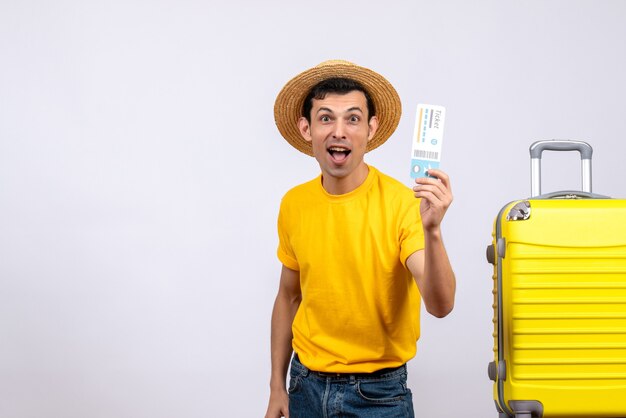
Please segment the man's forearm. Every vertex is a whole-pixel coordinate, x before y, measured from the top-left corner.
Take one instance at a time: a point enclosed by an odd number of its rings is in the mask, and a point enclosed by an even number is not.
[[[271,390],[278,389],[285,390],[286,376],[292,351],[292,323],[300,303],[300,298],[295,298],[291,299],[286,295],[279,293],[275,302],[272,316],[271,335],[271,359],[272,367],[270,383]]]
[[[443,317],[450,313],[454,305],[454,301],[456,286],[456,280],[446,251],[444,246],[440,229],[438,228],[433,231],[425,231],[424,270],[424,283],[421,290],[423,294],[424,300],[428,302],[426,305],[428,312],[437,317]]]

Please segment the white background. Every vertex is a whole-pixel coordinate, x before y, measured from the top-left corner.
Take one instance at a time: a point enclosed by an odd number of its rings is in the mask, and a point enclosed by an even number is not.
[[[385,145],[365,157],[370,164],[409,184],[409,151],[417,102],[447,106],[443,167],[452,177],[455,199],[444,223],[445,240],[457,275],[458,293],[455,311],[443,321],[424,316],[418,355],[410,364],[410,379],[418,417],[496,417],[486,366],[492,358],[492,272],[484,257],[495,215],[506,202],[530,195],[528,146],[537,139],[563,138],[588,140],[594,147],[594,192],[625,198],[626,113],[626,1],[316,1],[64,1],[0,0],[0,418],[261,417],[265,412],[268,394],[270,313],[278,283],[276,218],[280,197],[291,187],[319,174],[314,160],[292,149],[280,136],[273,122],[273,100],[284,83],[297,73],[328,59],[346,59],[379,71],[396,86],[405,108],[397,133]],[[549,154],[544,157],[544,191],[579,187],[577,153]]]

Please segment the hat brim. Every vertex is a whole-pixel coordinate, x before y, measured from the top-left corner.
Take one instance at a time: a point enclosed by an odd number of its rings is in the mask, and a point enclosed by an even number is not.
[[[274,116],[277,127],[283,137],[295,148],[309,156],[313,156],[311,143],[306,141],[302,136],[298,128],[298,122],[301,117],[304,100],[314,86],[324,80],[337,77],[349,78],[358,82],[366,89],[374,104],[379,124],[377,131],[367,145],[366,152],[373,150],[384,143],[392,134],[398,126],[401,115],[401,103],[398,93],[388,80],[379,74],[367,68],[358,66],[346,61],[328,61],[301,73],[289,81],[283,88],[277,96],[274,107]]]

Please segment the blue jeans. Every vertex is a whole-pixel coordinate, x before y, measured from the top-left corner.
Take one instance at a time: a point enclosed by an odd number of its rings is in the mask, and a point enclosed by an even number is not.
[[[301,364],[296,354],[292,360],[290,369],[289,398],[289,408],[290,418],[414,418],[411,390],[406,386],[407,374],[406,364],[396,369],[388,369],[370,374],[328,374],[311,371]]]

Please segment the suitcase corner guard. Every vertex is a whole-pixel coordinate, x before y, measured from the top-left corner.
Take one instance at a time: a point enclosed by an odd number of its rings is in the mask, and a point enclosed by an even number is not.
[[[515,418],[543,418],[543,406],[541,402],[535,401],[510,401],[509,404],[515,414]]]

